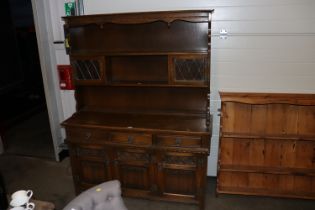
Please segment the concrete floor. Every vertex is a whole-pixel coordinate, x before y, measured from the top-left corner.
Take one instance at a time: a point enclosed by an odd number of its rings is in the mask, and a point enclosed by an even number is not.
[[[59,163],[45,159],[34,158],[10,155],[2,155],[0,158],[0,170],[3,175],[7,190],[9,194],[21,189],[31,189],[34,193],[33,197],[37,199],[53,202],[56,206],[56,210],[61,210],[70,200],[74,198],[74,191],[69,160],[68,158]],[[207,184],[206,206],[206,210],[315,210],[315,201],[299,199],[289,199],[273,198],[250,196],[228,195],[221,195],[215,198],[215,178],[210,178]],[[129,210],[173,210],[177,209],[186,210],[198,210],[197,206],[193,205],[165,202],[151,201],[139,199],[124,198],[125,204]]]
[[[55,158],[54,150],[53,146],[53,142],[50,129],[49,120],[47,110],[41,110],[23,121],[20,122],[11,127],[10,129],[5,132],[4,141],[6,142],[6,146],[5,153],[7,154],[28,156],[42,158],[54,160]]]

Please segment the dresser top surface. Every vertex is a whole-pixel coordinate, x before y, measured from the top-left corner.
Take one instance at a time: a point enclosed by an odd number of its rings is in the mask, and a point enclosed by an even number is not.
[[[176,11],[165,11],[143,12],[122,13],[102,14],[89,15],[75,16],[68,16],[63,18],[67,26],[73,26],[93,24],[111,23],[124,24],[133,24],[148,23],[152,22],[161,21],[169,23],[169,24],[177,20],[181,20],[189,22],[210,22],[211,20],[213,10],[180,10]]]
[[[132,131],[161,132],[173,132],[189,134],[210,135],[210,132],[206,126],[205,119],[204,117],[192,116],[182,116],[150,114],[122,113],[109,113],[89,111],[80,111],[75,114],[71,117],[62,123],[63,126],[90,127],[109,129],[128,130]]]

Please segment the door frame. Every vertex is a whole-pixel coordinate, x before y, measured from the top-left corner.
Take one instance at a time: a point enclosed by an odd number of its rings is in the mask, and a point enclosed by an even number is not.
[[[42,76],[47,107],[52,138],[53,142],[55,157],[56,161],[59,161],[60,159],[59,155],[62,150],[61,145],[63,144],[64,140],[60,122],[64,119],[62,105],[61,96],[59,88],[59,80],[57,72],[57,64],[55,51],[53,41],[52,18],[50,10],[49,0],[31,0],[32,4],[33,13],[39,53]]]

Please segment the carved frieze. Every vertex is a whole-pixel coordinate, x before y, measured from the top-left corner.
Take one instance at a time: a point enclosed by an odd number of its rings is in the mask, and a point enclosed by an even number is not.
[[[117,155],[118,156],[118,160],[123,161],[144,161],[149,162],[150,160],[150,155],[146,153],[137,153],[133,152],[119,151]]]
[[[164,157],[163,162],[163,163],[167,164],[171,164],[188,165],[196,165],[197,163],[197,157],[193,156],[174,156],[168,155]]]

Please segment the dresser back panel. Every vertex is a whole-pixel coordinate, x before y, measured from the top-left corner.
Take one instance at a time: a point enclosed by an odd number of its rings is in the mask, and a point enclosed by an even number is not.
[[[121,84],[119,83],[132,84],[142,83],[149,84],[168,84],[168,56],[166,55],[149,56],[143,55],[138,56],[110,56],[106,57],[107,65],[106,65],[108,81],[114,84]]]
[[[112,110],[126,112],[138,111],[149,112],[161,111],[164,112],[172,112],[176,110],[176,112],[187,111],[193,113],[205,113],[207,105],[207,89],[203,88],[164,88],[166,87],[159,88],[153,87],[144,89],[140,87],[91,87],[79,87],[76,92],[78,108],[89,107],[100,108],[106,110]]]
[[[303,106],[295,104],[248,104],[233,102],[224,102],[222,109],[223,113],[222,122],[222,132],[231,133],[238,133],[256,135],[311,135],[315,136],[315,106]]]
[[[166,22],[158,21],[153,23],[133,24],[123,24],[105,23],[101,26],[94,24],[86,26],[80,26],[69,28],[71,47],[72,45],[71,52],[75,54],[85,53],[99,53],[136,52],[165,52],[202,51],[204,52],[208,50],[208,23],[192,23],[184,21],[175,21],[171,23],[171,27],[170,28]]]

